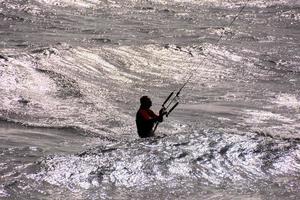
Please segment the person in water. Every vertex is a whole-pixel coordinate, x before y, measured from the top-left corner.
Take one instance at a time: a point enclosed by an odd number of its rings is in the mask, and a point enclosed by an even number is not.
[[[140,99],[140,107],[136,114],[136,123],[138,134],[141,138],[144,138],[154,136],[154,132],[153,128],[155,124],[156,123],[161,122],[163,121],[163,117],[166,113],[166,111],[163,107],[159,112],[159,115],[157,115],[149,108],[152,106],[152,102],[150,98],[147,96],[142,96]]]

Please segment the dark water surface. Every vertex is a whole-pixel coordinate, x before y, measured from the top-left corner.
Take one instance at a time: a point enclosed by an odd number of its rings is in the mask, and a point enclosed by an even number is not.
[[[247,1],[235,0],[155,0],[145,1],[127,0],[121,1],[71,0],[0,0],[0,199],[296,199],[300,197],[300,2],[296,0],[251,0],[231,27],[226,27]],[[153,108],[156,112],[168,94],[182,85],[192,73],[192,78],[181,93],[180,104],[158,129],[157,138],[139,139],[135,127],[135,113],[139,106],[139,96],[148,95],[153,99]],[[217,40],[223,33],[225,35],[217,45]]]

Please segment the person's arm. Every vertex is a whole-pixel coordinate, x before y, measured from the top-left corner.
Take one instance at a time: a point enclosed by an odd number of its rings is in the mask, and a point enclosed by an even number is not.
[[[162,122],[163,120],[163,116],[167,114],[167,112],[165,108],[161,108],[163,109],[160,109],[158,119],[159,119],[158,122]]]
[[[151,111],[153,116],[154,122],[162,122],[163,120],[163,116],[167,113],[165,109],[163,108],[159,111],[159,115],[158,116],[153,112]]]
[[[141,114],[141,115],[145,122],[146,121],[153,123],[158,122],[162,122],[163,120],[163,115],[159,115],[159,116],[155,114],[152,110],[142,110],[140,114]]]

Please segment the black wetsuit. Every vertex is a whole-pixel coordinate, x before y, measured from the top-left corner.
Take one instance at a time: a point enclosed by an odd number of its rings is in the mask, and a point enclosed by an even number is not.
[[[141,138],[149,137],[154,136],[153,129],[155,122],[162,122],[163,120],[163,116],[157,116],[152,110],[144,108],[141,107],[138,111],[136,115],[136,123],[138,134]]]

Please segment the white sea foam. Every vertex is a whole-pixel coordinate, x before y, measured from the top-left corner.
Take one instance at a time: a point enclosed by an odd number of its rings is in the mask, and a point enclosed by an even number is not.
[[[277,95],[275,100],[271,101],[276,104],[280,107],[284,107],[298,109],[300,108],[300,96],[295,95],[297,94],[291,94],[284,93]]]
[[[172,4],[173,2],[178,3],[190,3],[200,5],[220,6],[224,7],[228,7],[232,8],[235,7],[239,7],[242,5],[246,4],[247,0],[203,0],[199,1],[195,0],[150,0],[150,1],[158,3],[167,4]],[[295,5],[299,5],[300,3],[298,0],[252,0],[248,2],[249,7],[250,6],[261,7],[267,7],[272,5],[283,4]],[[133,1],[135,0],[131,0]]]
[[[273,113],[268,111],[249,110],[245,110],[246,114],[249,116],[245,118],[245,120],[246,122],[252,124],[257,124],[266,123],[270,120],[275,121],[279,121],[285,123],[292,123],[296,120],[280,115],[280,114]]]
[[[85,0],[37,0],[42,3],[50,5],[66,7],[67,6],[73,6],[85,8],[90,8],[95,7],[101,5],[108,5],[111,7],[117,7],[132,6],[144,3],[138,0],[125,0],[127,1],[115,0],[104,1],[92,0],[87,1]],[[246,3],[246,0],[219,0],[203,0],[199,1],[195,0],[150,0],[147,2],[157,3],[155,4],[171,5],[185,3],[208,6],[218,6],[222,7],[231,8],[240,7]],[[300,2],[297,0],[270,0],[272,1],[264,0],[254,0],[248,2],[248,6],[258,7],[262,7],[262,8],[274,5],[300,5]]]
[[[0,197],[6,198],[10,196],[6,190],[4,188],[3,190],[3,185],[0,185]]]
[[[91,0],[87,1],[83,0],[38,0],[42,3],[49,4],[49,5],[62,6],[75,6],[87,8],[97,5],[99,1],[97,0]]]
[[[292,19],[296,21],[299,21],[300,19],[300,13],[295,10],[291,10],[283,12],[282,12],[280,16],[281,17],[287,18],[288,19]]]

